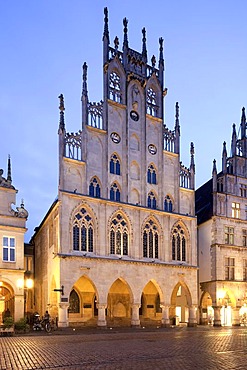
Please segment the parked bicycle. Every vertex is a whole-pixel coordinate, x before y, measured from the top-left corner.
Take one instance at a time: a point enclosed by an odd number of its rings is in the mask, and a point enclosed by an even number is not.
[[[52,326],[53,326],[51,321],[50,316],[46,310],[46,313],[42,319],[40,319],[40,315],[38,313],[34,314],[34,319],[33,330],[39,331],[44,330],[48,333],[50,333],[52,330]]]

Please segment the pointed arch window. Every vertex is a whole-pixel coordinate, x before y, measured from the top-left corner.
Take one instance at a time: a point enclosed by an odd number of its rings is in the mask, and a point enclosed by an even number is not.
[[[151,258],[155,258],[158,259],[159,257],[159,235],[157,226],[154,222],[153,220],[149,220],[145,225],[143,232],[143,257]]]
[[[183,228],[179,225],[173,229],[172,238],[172,260],[177,261],[186,261],[186,237]]]
[[[100,195],[101,191],[100,186],[96,177],[93,177],[90,182],[89,189],[89,195],[93,197],[100,198]]]
[[[156,170],[154,166],[152,165],[151,164],[148,168],[147,175],[147,182],[151,184],[157,184],[157,179]]]
[[[80,300],[78,295],[76,291],[73,289],[70,294],[69,301],[69,313],[80,313]]]
[[[149,114],[156,117],[157,115],[158,108],[157,104],[157,100],[156,93],[152,88],[149,88],[147,91],[146,99],[147,109],[147,114]]]
[[[110,254],[127,255],[128,255],[129,243],[129,233],[127,221],[125,219],[122,215],[122,214],[118,213],[112,220],[111,222],[110,231]]]
[[[94,236],[94,227],[92,218],[89,214],[85,208],[81,208],[76,214],[73,221],[73,250],[76,251],[93,252]]]
[[[120,195],[121,195],[118,185],[115,183],[113,183],[110,189],[110,200],[117,201],[121,202],[120,201]]]
[[[164,203],[164,211],[168,212],[172,212],[173,210],[173,204],[171,199],[169,195],[168,194],[165,198]]]
[[[154,192],[150,191],[152,192],[149,192],[147,200],[147,207],[154,209],[158,208],[157,207],[157,203],[156,198]]]
[[[115,154],[114,153],[111,157],[110,162],[110,173],[118,175],[120,175],[120,162],[119,157]]]
[[[121,93],[120,76],[115,72],[111,72],[109,78],[109,99],[110,99],[116,102],[121,103],[122,99],[121,97]]]

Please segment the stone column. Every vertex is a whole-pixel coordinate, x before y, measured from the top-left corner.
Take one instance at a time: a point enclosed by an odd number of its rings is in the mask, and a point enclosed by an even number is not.
[[[69,326],[68,315],[68,311],[69,303],[59,303],[58,321],[58,327],[67,327]]]
[[[170,327],[169,311],[169,305],[163,305],[161,306],[162,308],[162,326],[165,327]]]
[[[189,312],[188,327],[196,327],[197,325],[196,310],[197,312],[197,305],[191,305],[189,308]]]
[[[107,304],[99,304],[97,305],[98,311],[98,317],[97,326],[100,327],[106,327],[107,324],[106,321],[105,309],[106,311]]]
[[[140,326],[140,322],[139,313],[140,304],[136,303],[135,302],[132,306],[132,310],[131,325],[133,327]]]
[[[213,326],[221,326],[221,321],[220,314],[221,306],[213,306],[214,311],[214,315]]]
[[[239,311],[240,307],[235,307],[237,308],[232,308],[232,326],[240,326],[240,318]]]

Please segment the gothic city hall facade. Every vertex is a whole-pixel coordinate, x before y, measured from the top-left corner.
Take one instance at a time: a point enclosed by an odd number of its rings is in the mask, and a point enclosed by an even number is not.
[[[58,133],[59,147],[59,170],[58,195],[32,238],[35,248],[35,303],[38,313],[48,309],[52,317],[58,317],[58,326],[87,325],[103,326],[112,325],[137,326],[152,323],[168,326],[177,321],[185,323],[189,326],[197,326],[198,289],[197,244],[197,223],[195,215],[195,184],[194,145],[189,148],[191,160],[187,167],[182,164],[180,156],[180,128],[178,103],[174,104],[174,127],[169,129],[164,122],[164,100],[167,90],[164,86],[163,38],[159,38],[158,60],[153,56],[149,65],[147,58],[146,31],[142,29],[142,50],[138,52],[130,48],[128,37],[128,20],[123,20],[123,45],[120,51],[118,37],[110,47],[107,7],[104,12],[103,51],[103,100],[97,103],[89,101],[87,85],[87,64],[83,63],[82,90],[82,118],[77,133],[68,133],[65,124],[65,100],[62,93],[59,97],[60,116]]]

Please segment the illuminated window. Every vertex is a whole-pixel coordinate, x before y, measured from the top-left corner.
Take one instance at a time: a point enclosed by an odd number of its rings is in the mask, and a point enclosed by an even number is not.
[[[186,261],[186,239],[184,229],[179,225],[173,229],[172,242],[172,260],[177,261]]]
[[[128,255],[129,234],[127,221],[125,219],[119,212],[112,220],[111,222],[110,233],[110,254],[127,255]]]
[[[235,278],[235,258],[227,257],[225,259],[225,280],[234,280]]]
[[[94,237],[93,222],[92,218],[89,214],[85,208],[81,208],[81,210],[75,215],[73,223],[73,250],[78,251],[93,252]]]
[[[225,227],[225,244],[233,245],[234,243],[234,228],[232,227]]]
[[[143,257],[154,258],[159,258],[159,237],[158,230],[157,226],[153,220],[151,218],[145,225],[143,232]]]
[[[15,238],[11,237],[3,237],[3,261],[6,262],[15,262]]]
[[[240,204],[235,202],[232,202],[232,217],[235,218],[240,218]]]

